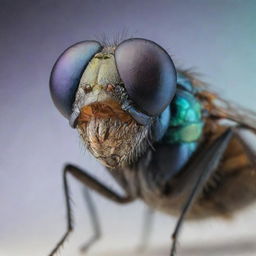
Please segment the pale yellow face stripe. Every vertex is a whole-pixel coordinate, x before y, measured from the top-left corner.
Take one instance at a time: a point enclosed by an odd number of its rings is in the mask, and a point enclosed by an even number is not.
[[[109,53],[97,53],[89,63],[84,72],[81,78],[80,83],[81,84],[88,84],[92,86],[93,87],[96,85],[100,85],[115,84],[120,83],[120,78],[118,73],[117,70],[115,62],[114,55]]]

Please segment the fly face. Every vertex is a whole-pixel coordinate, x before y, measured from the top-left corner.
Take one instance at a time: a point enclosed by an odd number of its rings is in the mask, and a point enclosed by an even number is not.
[[[133,119],[131,115],[122,109],[122,105],[127,102],[128,96],[123,85],[121,84],[121,80],[117,70],[113,53],[106,53],[102,52],[96,54],[90,62],[82,75],[76,96],[74,106],[80,113],[76,121],[77,123],[76,127],[82,139],[91,153],[102,163],[109,168],[115,168],[130,162],[140,155],[144,151],[147,146],[147,139],[149,135],[149,128],[140,124]]]
[[[154,132],[154,128],[163,133],[163,129],[159,129],[161,122],[158,117],[170,103],[174,95],[176,87],[176,72],[170,56],[158,45],[148,40],[142,39],[129,39],[116,46],[112,47],[102,47],[99,43],[92,41],[86,41],[73,46],[64,52],[56,63],[51,76],[51,91],[53,99],[60,112],[69,118],[70,125],[77,129],[82,139],[89,150],[101,163],[110,168],[115,168],[135,162],[148,147],[149,138]]]

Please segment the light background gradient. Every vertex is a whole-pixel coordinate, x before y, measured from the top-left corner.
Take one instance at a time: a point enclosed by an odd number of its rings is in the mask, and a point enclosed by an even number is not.
[[[224,96],[252,109],[256,109],[256,17],[256,0],[206,0],[160,1],[144,0],[140,1],[88,0],[63,1],[59,0],[31,1],[14,1],[0,0],[0,98],[1,114],[0,139],[1,143],[0,168],[0,256],[45,256],[53,247],[63,233],[66,226],[62,182],[62,167],[67,161],[82,166],[114,188],[115,184],[93,158],[83,151],[76,131],[69,128],[68,122],[56,111],[49,95],[48,84],[49,76],[53,63],[62,51],[75,42],[100,37],[104,32],[110,39],[123,31],[128,31],[128,35],[150,39],[162,45],[172,56],[177,66],[185,68],[191,68],[202,74],[201,78],[210,84]],[[251,208],[238,214],[233,221],[212,220],[199,223],[189,223],[185,225],[181,237],[180,244],[183,249],[180,255],[231,255],[251,255],[256,255],[256,233],[255,206]],[[103,227],[103,238],[87,255],[111,255],[131,255],[140,238],[143,206],[140,202],[127,206],[119,206],[94,194]],[[76,228],[60,255],[79,255],[77,248],[91,235],[91,228],[81,194],[81,187],[72,179],[72,192],[75,203],[74,207]],[[169,238],[176,220],[157,213],[150,248],[167,248],[160,252],[153,251],[153,255],[168,255]]]

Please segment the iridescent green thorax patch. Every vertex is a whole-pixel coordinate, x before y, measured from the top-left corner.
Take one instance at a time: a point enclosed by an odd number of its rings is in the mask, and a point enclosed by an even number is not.
[[[170,143],[196,142],[200,137],[202,133],[203,123],[201,115],[201,106],[200,101],[196,99],[194,95],[188,91],[181,89],[177,89],[177,92],[174,98],[170,107],[171,109],[171,119],[169,123],[169,127],[164,138],[164,140]]]

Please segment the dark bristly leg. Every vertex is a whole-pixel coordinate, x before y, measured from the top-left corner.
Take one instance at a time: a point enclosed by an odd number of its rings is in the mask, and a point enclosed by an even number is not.
[[[174,232],[172,236],[173,241],[170,256],[174,256],[176,252],[176,245],[180,229],[184,220],[185,216],[192,205],[198,194],[202,189],[206,182],[216,169],[233,135],[233,129],[228,129],[214,141],[211,144],[208,148],[200,152],[201,153],[188,164],[187,172],[196,168],[200,170],[200,174],[193,187],[191,192],[188,197],[182,210],[175,228]]]
[[[67,217],[67,229],[65,233],[61,239],[54,248],[49,255],[49,256],[53,256],[63,244],[72,230],[73,230],[73,224],[71,211],[70,196],[69,188],[67,180],[67,176],[68,172],[70,174],[77,179],[83,184],[96,191],[103,196],[115,202],[122,204],[128,203],[133,201],[134,199],[128,196],[122,196],[118,194],[114,191],[110,189],[103,184],[96,180],[96,179],[79,168],[73,165],[67,164],[69,165],[66,165],[63,171],[63,176],[64,192],[66,205]]]
[[[145,251],[148,245],[148,244],[152,229],[152,225],[153,219],[154,211],[152,208],[146,207],[145,210],[143,224],[142,234],[141,241],[138,247],[138,252],[141,252]]]
[[[83,190],[84,199],[85,199],[87,206],[91,222],[93,230],[93,234],[91,238],[86,242],[82,245],[81,249],[80,249],[82,253],[85,253],[96,241],[100,239],[101,235],[101,231],[98,213],[90,193],[89,189],[86,187],[84,187]]]
[[[72,219],[71,206],[70,201],[71,203],[69,189],[67,182],[66,175],[66,169],[65,167],[63,174],[63,179],[64,191],[66,207],[67,215],[67,228],[65,233],[58,243],[57,243],[55,247],[51,252],[49,255],[49,256],[53,256],[57,251],[63,244],[72,230],[73,228],[73,223]]]

